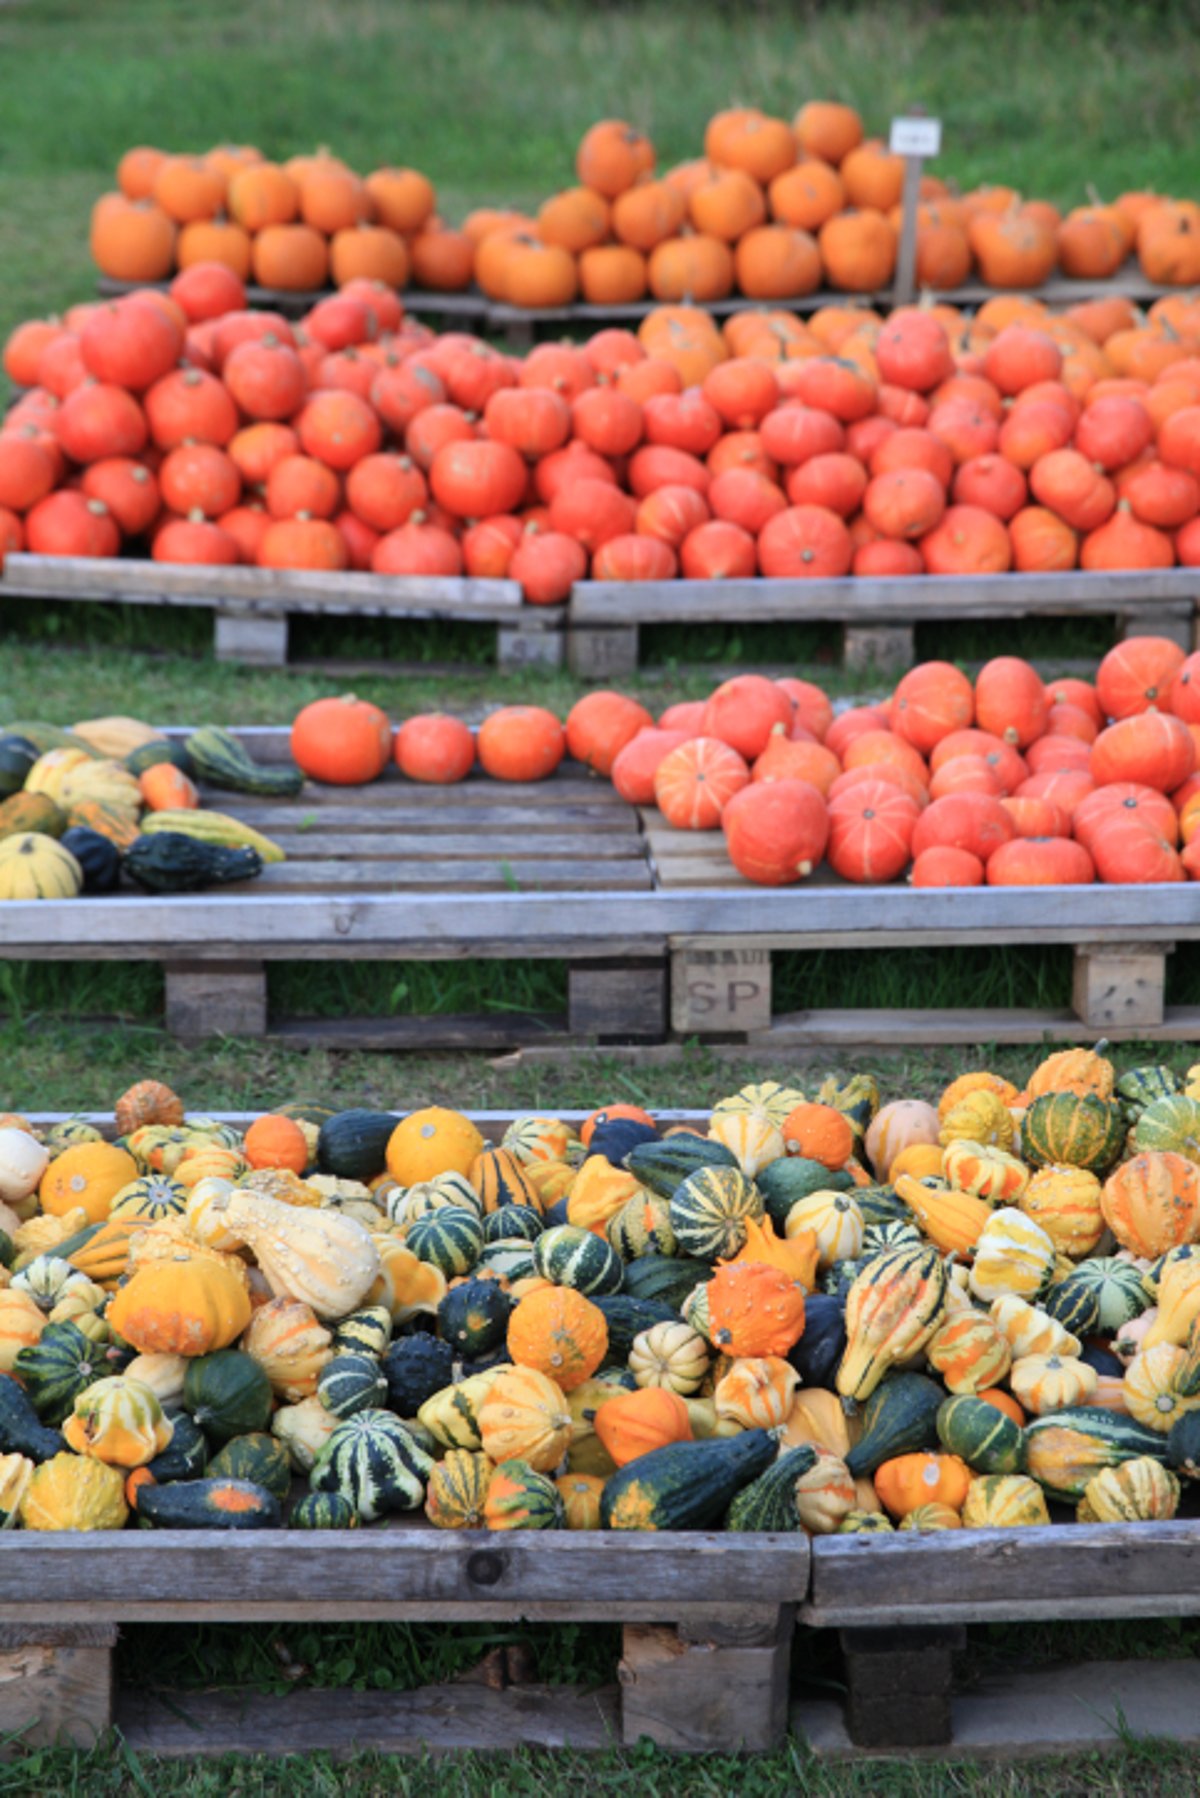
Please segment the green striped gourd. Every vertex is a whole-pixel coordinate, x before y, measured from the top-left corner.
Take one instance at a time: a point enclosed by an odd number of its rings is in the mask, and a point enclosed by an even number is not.
[[[71,1321],[48,1323],[37,1342],[22,1347],[15,1356],[14,1373],[22,1382],[40,1417],[52,1424],[59,1424],[72,1412],[76,1396],[111,1371],[105,1346],[92,1341]]]
[[[109,1215],[113,1217],[134,1218],[153,1224],[171,1215],[181,1215],[186,1211],[188,1191],[181,1183],[167,1176],[151,1174],[134,1181],[119,1191],[113,1201]]]
[[[255,849],[263,863],[279,864],[285,862],[285,854],[278,844],[243,821],[218,811],[198,809],[166,809],[146,814],[141,825],[143,834],[175,832],[218,847],[247,847]]]
[[[434,1459],[422,1449],[397,1417],[389,1412],[373,1408],[357,1412],[339,1423],[316,1458],[310,1477],[311,1490],[339,1492],[350,1501],[360,1518],[367,1523],[386,1513],[415,1509],[423,1503],[426,1481]]]
[[[443,1447],[478,1450],[483,1445],[477,1415],[492,1385],[502,1372],[511,1370],[511,1364],[501,1363],[441,1389],[422,1404],[417,1413],[417,1419]]]
[[[359,1527],[359,1518],[350,1499],[338,1492],[310,1492],[299,1497],[292,1508],[288,1521],[289,1528],[311,1530],[348,1529]]]
[[[1049,1525],[1050,1520],[1043,1492],[1034,1479],[1019,1474],[991,1474],[972,1482],[963,1505],[961,1516],[963,1528],[1005,1528]]]
[[[1090,1093],[1049,1092],[1037,1097],[1027,1111],[1022,1124],[1022,1149],[1025,1160],[1034,1166],[1064,1165],[1081,1167],[1102,1175],[1121,1154],[1126,1131],[1119,1104]]]
[[[746,1219],[761,1219],[764,1207],[758,1187],[735,1167],[706,1167],[688,1175],[670,1198],[669,1220],[681,1253],[714,1262],[735,1257],[746,1242]]]
[[[623,1270],[620,1258],[607,1241],[588,1230],[565,1223],[546,1230],[532,1245],[534,1270],[542,1277],[559,1285],[571,1287],[587,1295],[616,1293],[622,1284]]]
[[[837,1372],[836,1387],[843,1398],[865,1401],[894,1363],[918,1353],[938,1326],[946,1303],[947,1271],[939,1252],[930,1245],[902,1243],[865,1263],[848,1290],[846,1305],[847,1346]]]
[[[348,1352],[372,1356],[377,1359],[385,1353],[391,1341],[392,1323],[390,1313],[385,1306],[371,1306],[349,1314],[334,1327],[332,1342],[335,1353]]]
[[[1183,1155],[1194,1161],[1200,1159],[1200,1102],[1181,1093],[1156,1099],[1143,1110],[1132,1131],[1132,1146],[1137,1151],[1172,1151]]]
[[[1137,1457],[1117,1467],[1104,1468],[1089,1481],[1075,1513],[1079,1522],[1128,1523],[1169,1520],[1175,1516],[1181,1499],[1181,1486],[1176,1474],[1156,1460],[1148,1457]]]
[[[466,1275],[476,1263],[484,1246],[483,1226],[477,1214],[465,1208],[447,1207],[434,1210],[410,1224],[405,1245],[420,1259],[437,1267],[449,1278]]]
[[[1139,1425],[1130,1416],[1100,1407],[1077,1407],[1031,1420],[1024,1432],[1024,1468],[1045,1490],[1078,1498],[1097,1471],[1145,1455],[1161,1460],[1166,1454],[1166,1438]]]
[[[264,1488],[281,1502],[287,1498],[291,1484],[291,1464],[286,1446],[277,1438],[266,1432],[254,1432],[231,1439],[208,1463],[206,1473],[211,1477],[224,1477],[250,1481]]]
[[[726,1515],[725,1527],[736,1532],[760,1531],[785,1532],[800,1530],[801,1525],[796,1505],[795,1486],[798,1479],[817,1465],[817,1452],[810,1444],[803,1444],[786,1450],[758,1477],[736,1494]]]
[[[484,1510],[494,1464],[480,1451],[451,1450],[433,1467],[427,1486],[425,1512],[435,1527],[451,1529],[472,1529],[485,1527]]]
[[[317,1398],[331,1415],[342,1418],[387,1404],[388,1384],[377,1357],[367,1354],[347,1352],[334,1355],[321,1368],[317,1382]]]
[[[945,1400],[937,1412],[936,1427],[938,1440],[947,1451],[960,1457],[972,1470],[984,1474],[1014,1474],[1020,1469],[1023,1441],[1021,1427],[999,1407],[970,1395],[962,1395]]]
[[[219,787],[259,796],[293,796],[299,793],[304,783],[303,773],[295,766],[267,768],[255,762],[230,731],[218,727],[206,726],[191,733],[186,741],[186,749],[197,779]]]

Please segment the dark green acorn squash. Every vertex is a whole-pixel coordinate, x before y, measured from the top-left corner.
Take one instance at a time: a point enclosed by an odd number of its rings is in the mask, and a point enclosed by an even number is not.
[[[623,1281],[623,1264],[616,1252],[606,1240],[589,1230],[568,1223],[545,1230],[532,1244],[534,1268],[540,1276],[559,1285],[571,1287],[590,1297],[619,1292]]]
[[[718,1525],[739,1491],[763,1472],[776,1458],[776,1442],[765,1430],[751,1429],[732,1437],[673,1444],[638,1457],[607,1479],[600,1498],[602,1528],[664,1531],[702,1529]]]
[[[311,1490],[339,1492],[349,1500],[365,1523],[387,1513],[418,1508],[424,1500],[426,1480],[434,1461],[398,1417],[382,1409],[361,1410],[339,1422],[319,1453],[310,1474]]]
[[[794,1532],[802,1528],[795,1500],[795,1482],[817,1464],[817,1452],[811,1445],[804,1444],[786,1450],[762,1473],[735,1496],[726,1515],[725,1528],[735,1532],[765,1531],[778,1532]]]
[[[383,1357],[380,1364],[388,1385],[388,1406],[402,1418],[414,1418],[422,1405],[437,1392],[450,1385],[453,1378],[454,1352],[450,1344],[422,1331],[396,1339]]]
[[[387,1143],[401,1119],[393,1113],[351,1109],[337,1113],[320,1124],[317,1150],[318,1171],[340,1178],[369,1182],[385,1170]]]
[[[863,1426],[861,1437],[845,1457],[847,1466],[855,1478],[871,1475],[883,1461],[902,1454],[937,1447],[937,1415],[945,1397],[944,1388],[935,1380],[915,1372],[900,1371],[889,1375],[875,1389],[865,1403],[862,1416]]]
[[[60,1431],[46,1426],[39,1418],[32,1402],[15,1379],[8,1376],[0,1376],[0,1453],[19,1453],[38,1463],[51,1459],[55,1455],[66,1451],[66,1444]]]
[[[1169,1466],[1182,1476],[1191,1480],[1200,1480],[1200,1411],[1192,1410],[1184,1413],[1173,1425],[1167,1437],[1167,1461]]]
[[[211,785],[254,796],[294,796],[300,792],[304,783],[303,773],[295,765],[269,768],[255,762],[231,731],[206,725],[192,733],[186,740],[186,749],[196,778]]]
[[[448,1279],[466,1275],[474,1267],[484,1246],[483,1224],[478,1215],[464,1206],[444,1206],[415,1219],[408,1230],[404,1245],[421,1260],[439,1269]]]
[[[1066,1279],[1048,1289],[1038,1300],[1039,1306],[1073,1336],[1082,1339],[1098,1331],[1100,1320],[1100,1295],[1094,1283],[1069,1275]]]
[[[36,746],[27,737],[6,733],[0,736],[0,800],[22,791],[27,777],[40,754]]]
[[[278,1438],[266,1432],[255,1432],[231,1439],[209,1462],[207,1470],[209,1476],[249,1481],[264,1488],[282,1503],[287,1498],[291,1484],[291,1467],[287,1448]]]
[[[465,1281],[448,1289],[438,1308],[437,1319],[439,1333],[461,1359],[474,1360],[503,1348],[513,1301],[495,1279],[474,1279]]]
[[[691,1132],[679,1132],[655,1141],[638,1144],[625,1157],[625,1167],[649,1190],[669,1200],[689,1175],[704,1167],[737,1168],[736,1156],[724,1145]]]
[[[359,1522],[358,1515],[349,1499],[337,1492],[310,1492],[298,1498],[292,1508],[288,1521],[289,1528],[312,1530],[345,1529],[358,1528]]]
[[[532,1207],[514,1204],[505,1204],[483,1218],[484,1243],[491,1243],[499,1240],[520,1239],[532,1242],[541,1234],[546,1226],[544,1216]]]
[[[804,1332],[788,1353],[787,1359],[800,1375],[802,1386],[832,1390],[846,1343],[843,1302],[833,1295],[819,1293],[806,1297]]]
[[[388,1381],[377,1358],[369,1355],[349,1352],[335,1355],[321,1368],[317,1383],[317,1398],[331,1415],[343,1418],[360,1411],[385,1405],[388,1397]]]
[[[614,1118],[596,1122],[588,1147],[587,1158],[598,1155],[604,1158],[614,1167],[623,1166],[627,1155],[640,1145],[657,1143],[663,1139],[657,1129],[636,1119]]]
[[[112,840],[99,832],[84,826],[76,826],[67,830],[61,839],[62,845],[74,856],[83,873],[83,894],[105,893],[114,891],[119,884],[122,861],[120,850]]]
[[[225,1349],[189,1361],[184,1380],[183,1405],[210,1439],[223,1442],[233,1437],[262,1430],[266,1427],[273,1408],[272,1391],[268,1377],[258,1362],[238,1350]]]
[[[276,1497],[264,1487],[250,1481],[228,1477],[204,1478],[164,1485],[144,1485],[138,1488],[136,1508],[139,1521],[156,1528],[245,1530],[278,1527],[281,1520],[280,1506]]]
[[[132,880],[147,891],[164,893],[192,891],[241,882],[257,877],[262,872],[262,861],[257,851],[249,847],[228,848],[214,845],[175,831],[164,831],[139,836],[123,856],[123,868]]]
[[[987,1475],[1016,1473],[1020,1467],[1023,1440],[1021,1427],[998,1407],[974,1396],[965,1394],[944,1400],[936,1415],[937,1438],[943,1448],[961,1458],[974,1472]]]
[[[707,1281],[713,1276],[709,1263],[682,1256],[643,1255],[627,1263],[624,1270],[622,1293],[630,1297],[657,1301],[677,1311],[697,1285]]]
[[[174,1429],[172,1440],[159,1456],[148,1464],[148,1469],[156,1483],[161,1484],[198,1479],[205,1471],[208,1462],[209,1448],[207,1440],[201,1428],[184,1409],[174,1409],[169,1413]]]

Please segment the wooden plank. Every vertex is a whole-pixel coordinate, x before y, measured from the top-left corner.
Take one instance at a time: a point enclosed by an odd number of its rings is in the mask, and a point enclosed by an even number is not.
[[[277,668],[286,665],[288,646],[288,621],[285,613],[268,614],[259,612],[253,614],[225,611],[218,607],[214,621],[214,653],[217,661],[236,661],[251,665]]]
[[[384,812],[376,820],[377,828],[370,832],[273,830],[272,839],[290,858],[298,857],[312,863],[348,860],[416,863],[434,856],[438,861],[477,861],[492,854],[510,862],[516,872],[540,866],[542,857],[528,846],[513,850],[514,834],[510,826],[497,826],[485,815],[471,834],[427,833],[414,844],[411,834]],[[556,861],[578,856],[581,863],[634,861],[644,863],[644,847],[636,833],[630,830],[581,834],[555,834],[551,845]]]
[[[819,1537],[813,1543],[811,1595],[800,1612],[801,1621],[814,1627],[879,1628],[1006,1619],[1141,1615],[1189,1615],[1200,1612],[1200,1519],[1118,1527],[1107,1525],[1042,1526],[998,1532],[978,1530],[889,1538]]]
[[[526,628],[523,620],[517,628],[499,627],[497,634],[496,663],[501,669],[548,668],[560,669],[565,659],[565,634],[560,631]],[[561,613],[564,608],[554,608]]]
[[[169,1033],[185,1041],[197,1041],[218,1035],[261,1037],[267,1029],[267,988],[265,967],[248,962],[218,963],[167,962],[164,970],[165,992],[165,1024]]]
[[[510,1108],[498,1110],[486,1109],[473,1111],[468,1114],[489,1143],[497,1144],[511,1124],[524,1113]],[[662,1109],[654,1113],[664,1127],[679,1124],[694,1126],[708,1120],[711,1112],[706,1109]],[[24,1115],[40,1130],[76,1117],[79,1113],[24,1111]],[[208,1114],[243,1131],[261,1114],[257,1111],[226,1111]],[[115,1120],[110,1113],[82,1114],[109,1138],[116,1134]],[[555,1108],[555,1116],[577,1129],[590,1114],[583,1110]],[[398,1106],[398,1116],[404,1113],[406,1105]]]
[[[635,1745],[644,1735],[664,1749],[693,1752],[728,1752],[735,1749],[766,1751],[778,1746],[786,1736],[792,1615],[789,1607],[765,1611],[757,1640],[728,1643],[715,1631],[711,1640],[689,1640],[675,1628],[626,1625],[619,1674],[622,1697],[621,1735],[626,1745]]]
[[[133,1692],[121,1693],[115,1718],[126,1743],[138,1755],[169,1756],[326,1753],[339,1759],[358,1752],[412,1755],[468,1751],[509,1753],[524,1747],[602,1751],[619,1743],[619,1701],[616,1687],[511,1686],[503,1690],[465,1681],[398,1692],[304,1689],[276,1696],[239,1691]]]
[[[630,676],[637,670],[639,659],[639,634],[636,622],[625,626],[590,629],[572,623],[567,633],[567,659],[570,672],[578,678],[592,680],[610,680]]]
[[[671,953],[671,1027],[680,1034],[721,1034],[768,1030],[771,1022],[771,959],[769,950],[747,946],[711,949],[700,947],[678,948]]]
[[[608,894],[652,889],[651,873],[642,859],[595,860],[518,859],[478,857],[474,861],[444,859],[403,862],[373,858],[357,866],[330,859],[268,864],[253,881],[236,884],[225,890],[249,896],[265,891],[279,894],[305,892],[326,894],[353,890],[380,896],[437,889],[456,896],[467,891],[528,892],[604,890]],[[137,902],[130,896],[127,907]]]
[[[409,806],[406,795],[393,791],[394,805],[373,806],[330,802],[310,807],[303,796],[298,802],[254,801],[233,794],[205,796],[213,807],[250,823],[285,847],[288,835],[315,853],[323,832],[399,832],[410,838],[453,840],[451,833],[469,831],[477,841],[486,833],[508,833],[508,837],[565,833],[559,840],[586,840],[594,857],[607,853],[607,842],[641,842],[633,814],[609,805],[566,800],[557,807],[472,803],[459,807],[453,804]]]
[[[500,1011],[486,1014],[430,1014],[356,1018],[297,1018],[277,1021],[266,1031],[270,1039],[295,1047],[352,1052],[418,1053],[432,1049],[478,1052],[520,1049],[533,1045],[565,1045],[570,1041],[566,1014],[526,1014]]]
[[[1200,1007],[1167,1007],[1161,1026],[1088,1026],[1075,1013],[1034,1010],[858,1010],[805,1012],[775,1015],[769,1029],[751,1031],[745,1040],[756,1051],[769,1053],[808,1049],[834,1050],[931,1047],[962,1044],[1087,1043],[1103,1039],[1115,1042],[1144,1040],[1149,1032],[1155,1041],[1190,1043],[1200,1038]]]
[[[1134,943],[1079,947],[1075,951],[1072,1003],[1077,1014],[1089,1027],[1101,1031],[1111,1028],[1160,1027],[1164,1019],[1166,954],[1174,944],[1151,945]]]
[[[1120,611],[1189,614],[1200,594],[1200,577],[1195,569],[1173,568],[1132,573],[1075,571],[1062,573],[888,578],[847,577],[827,580],[750,579],[718,581],[679,580],[641,583],[579,582],[570,600],[570,628],[656,623],[805,621],[908,626],[923,620],[1116,613]]]
[[[734,1538],[723,1532],[540,1534],[438,1531],[416,1516],[333,1539],[331,1532],[312,1544],[288,1530],[257,1531],[247,1535],[179,1531],[127,1532],[98,1539],[0,1533],[0,1620],[33,1621],[41,1614],[60,1622],[62,1604],[86,1603],[91,1621],[102,1622],[155,1612],[166,1622],[181,1600],[202,1601],[215,1621],[225,1606],[254,1604],[263,1622],[317,1604],[325,1617],[357,1618],[364,1603],[401,1602],[429,1607],[424,1614],[436,1620],[443,1604],[506,1603],[519,1615],[527,1603],[563,1603],[564,1591],[584,1593],[592,1605],[661,1605],[664,1618],[702,1602],[776,1605],[798,1602],[807,1595],[810,1556],[807,1537],[764,1533]]]
[[[8,1626],[0,1630],[0,1735],[19,1736],[25,1749],[65,1743],[90,1749],[111,1726],[113,1701],[113,1653],[117,1630],[112,1625],[71,1627],[60,1624],[29,1628]]]
[[[880,670],[908,669],[914,664],[916,657],[914,628],[910,625],[847,625],[844,631],[843,664],[848,671],[870,673]]]
[[[604,1038],[641,1038],[662,1036],[666,1028],[666,970],[663,962],[618,965],[588,964],[568,970],[568,1015],[571,1035]]]

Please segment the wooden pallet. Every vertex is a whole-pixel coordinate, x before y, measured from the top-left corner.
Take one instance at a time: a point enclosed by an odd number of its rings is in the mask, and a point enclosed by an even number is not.
[[[13,1533],[0,1539],[0,1730],[32,1744],[64,1740],[88,1746],[115,1721],[138,1752],[186,1755],[261,1752],[512,1748],[525,1743],[596,1748],[649,1738],[664,1747],[701,1752],[775,1748],[786,1736],[790,1647],[795,1607],[808,1594],[809,1544],[804,1535],[543,1534],[437,1531],[419,1514],[353,1533],[309,1537],[278,1530],[242,1535],[182,1531],[130,1532],[98,1538]],[[119,1623],[270,1622],[620,1622],[624,1639],[616,1686],[591,1695],[575,1688],[526,1688],[482,1694],[475,1685],[450,1684],[404,1694],[351,1695],[310,1689],[278,1699],[183,1694],[117,1693],[112,1651]]]
[[[0,600],[15,605],[42,601],[206,608],[214,612],[214,648],[217,659],[267,667],[287,666],[290,614],[496,624],[496,664],[504,668],[560,666],[564,660],[564,607],[527,606],[516,582],[440,577],[402,577],[234,567],[182,566],[127,559],[62,558],[19,554],[6,557],[0,581]]]
[[[1056,574],[814,580],[752,580],[576,583],[569,604],[568,662],[572,672],[586,679],[609,680],[634,672],[639,664],[639,628],[648,625],[837,623],[844,628],[844,662],[850,669],[901,668],[913,665],[915,625],[967,619],[1032,622],[1019,647],[1036,654],[1036,621],[1045,617],[1114,616],[1118,635],[1156,634],[1168,637],[1190,651],[1196,644],[1196,611],[1200,596],[1200,571],[1182,568],[1131,573],[1072,572]]]

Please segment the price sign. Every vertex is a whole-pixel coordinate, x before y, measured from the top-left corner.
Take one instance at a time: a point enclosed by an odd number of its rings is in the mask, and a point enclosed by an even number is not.
[[[935,158],[940,153],[942,125],[940,120],[921,116],[910,116],[893,119],[890,130],[889,148],[892,154],[925,158]]]

